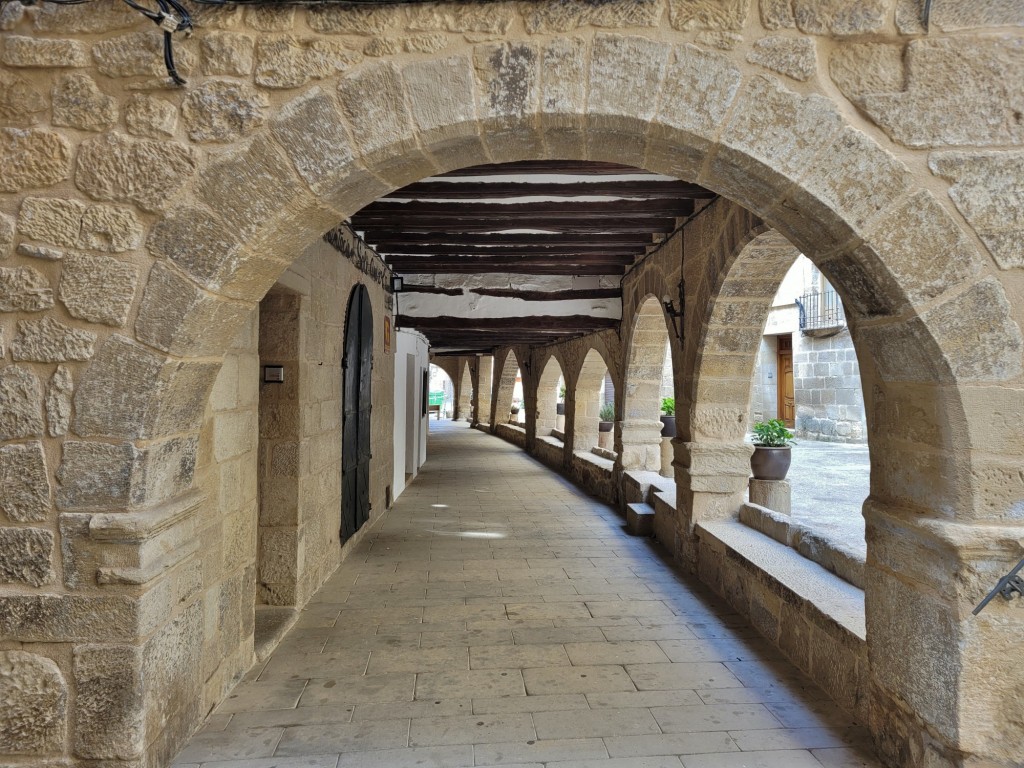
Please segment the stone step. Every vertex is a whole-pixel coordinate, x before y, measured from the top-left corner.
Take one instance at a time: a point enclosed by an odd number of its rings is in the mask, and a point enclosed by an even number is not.
[[[298,612],[295,608],[257,605],[255,611],[254,652],[257,661],[261,662],[267,659],[283,638],[287,632],[298,619]]]
[[[626,528],[631,535],[638,536],[649,536],[653,535],[654,529],[655,509],[648,504],[639,502],[635,502],[627,504],[627,512],[626,517],[627,521]]]

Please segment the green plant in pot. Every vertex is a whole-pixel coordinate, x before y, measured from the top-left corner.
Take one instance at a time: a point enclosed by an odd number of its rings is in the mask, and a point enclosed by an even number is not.
[[[794,436],[780,418],[757,423],[753,425],[754,441],[754,452],[750,459],[754,479],[778,481],[784,480],[791,463],[791,445],[795,444]]]
[[[662,424],[661,437],[676,437],[675,406],[674,397],[664,397],[661,403],[661,414],[660,419]]]
[[[614,403],[606,403],[601,408],[599,412],[599,432],[611,432],[614,424],[615,412]]]
[[[559,387],[558,400],[556,406],[557,415],[565,415],[565,406],[566,388],[564,384]]]

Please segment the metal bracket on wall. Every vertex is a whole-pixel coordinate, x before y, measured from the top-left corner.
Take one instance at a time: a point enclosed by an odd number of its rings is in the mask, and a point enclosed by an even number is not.
[[[1012,570],[1000,580],[990,593],[984,598],[972,612],[973,615],[978,615],[993,598],[998,594],[1008,601],[1016,595],[1024,596],[1024,576],[1019,575],[1024,566],[1024,558],[1022,558]]]

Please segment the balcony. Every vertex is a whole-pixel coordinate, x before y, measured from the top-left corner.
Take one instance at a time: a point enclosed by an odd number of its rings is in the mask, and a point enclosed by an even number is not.
[[[813,291],[806,293],[796,300],[799,311],[799,324],[801,332],[806,335],[830,335],[846,328],[845,312],[840,298],[834,290],[829,289],[824,291]]]

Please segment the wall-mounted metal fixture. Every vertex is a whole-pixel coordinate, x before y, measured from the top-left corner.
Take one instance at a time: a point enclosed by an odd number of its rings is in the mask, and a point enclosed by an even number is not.
[[[683,337],[683,327],[685,311],[685,283],[681,279],[677,287],[678,294],[678,307],[676,307],[673,301],[669,299],[663,300],[663,307],[666,314],[670,320],[671,325],[676,335],[677,339],[681,342]]]
[[[1024,596],[1024,578],[1019,574],[1024,567],[1024,559],[1021,559],[1013,569],[999,581],[993,589],[979,604],[971,613],[976,616],[998,594],[1008,601],[1016,595]]]
[[[265,365],[263,368],[263,383],[284,383],[284,365]]]
[[[398,293],[404,291],[404,277],[400,275],[396,275],[392,274],[390,281],[390,288],[392,293]]]

